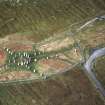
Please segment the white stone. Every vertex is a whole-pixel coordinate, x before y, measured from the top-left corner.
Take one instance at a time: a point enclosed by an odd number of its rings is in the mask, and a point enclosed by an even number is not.
[[[20,51],[19,54],[20,56]]]
[[[33,54],[36,55],[36,52]]]
[[[38,53],[41,54],[41,52]]]
[[[13,53],[14,52],[11,52],[11,56]]]
[[[11,52],[12,51],[9,51],[9,55]]]
[[[26,63],[28,64],[30,62],[27,61]]]
[[[40,73],[40,76],[43,76],[43,73]]]
[[[25,51],[24,53],[24,57],[26,55]]]
[[[15,59],[14,62],[15,64]]]
[[[37,60],[38,59],[34,59],[35,63]]]
[[[7,52],[9,51],[8,47],[7,50],[6,48]]]
[[[57,53],[56,56],[57,57],[58,57]]]
[[[22,67],[23,66],[23,62],[21,62]]]
[[[49,57],[45,58],[48,59],[49,59]]]
[[[35,72],[36,72],[35,68],[34,71]]]

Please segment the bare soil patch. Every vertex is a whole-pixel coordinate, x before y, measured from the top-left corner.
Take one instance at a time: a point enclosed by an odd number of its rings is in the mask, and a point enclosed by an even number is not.
[[[25,32],[23,33],[17,33],[11,34],[7,36],[9,41],[14,41],[15,40],[20,41],[24,41],[37,42],[42,39],[39,37],[41,35],[38,35],[33,32]]]
[[[38,68],[40,73],[47,73],[45,74],[50,73],[48,74],[52,73],[56,73],[65,72],[63,71],[68,70],[66,69],[70,67],[71,66],[73,65],[71,64],[70,64],[59,59],[47,59],[49,60],[45,59],[43,59],[39,61],[38,64]]]
[[[33,49],[32,45],[25,44],[17,43],[11,43],[8,45],[6,46],[14,51],[32,51]]]
[[[105,44],[105,26],[104,25],[102,26],[99,27],[99,26],[94,29],[96,30],[86,30],[82,32],[78,33],[80,34],[76,36],[78,38],[76,38],[80,43],[82,47],[84,47],[89,46],[93,48],[100,45]]]
[[[79,48],[73,48],[72,50],[68,51],[65,53],[68,58],[70,61],[75,60],[73,61],[78,62],[81,61],[83,58],[81,52]]]
[[[0,48],[0,66],[4,65],[6,60],[6,54],[3,50],[3,49]]]
[[[27,42],[27,43],[18,42],[14,42],[13,40],[13,42],[9,41],[7,42],[6,42],[0,45],[3,49],[3,46],[5,49],[5,47],[10,49],[14,51],[32,51],[33,49],[33,48],[32,44]]]
[[[6,81],[15,80],[28,79],[32,77],[34,75],[30,72],[26,71],[11,71],[13,72],[9,72],[2,74],[0,74],[0,81]]]
[[[47,52],[51,51],[55,51],[65,47],[69,47],[67,46],[75,44],[74,43],[74,39],[72,37],[68,37],[62,38],[62,36],[56,39],[55,38],[49,39],[49,41],[42,44],[43,45],[38,46],[38,49],[41,51],[47,51]]]

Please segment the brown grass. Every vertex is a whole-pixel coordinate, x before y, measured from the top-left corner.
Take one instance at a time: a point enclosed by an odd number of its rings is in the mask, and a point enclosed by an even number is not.
[[[2,50],[4,49],[0,49],[0,65],[4,65],[5,63],[6,57],[6,53]]]
[[[44,73],[58,73],[63,72],[69,67],[73,65],[71,64],[70,64],[59,59],[47,59],[49,60],[45,59],[43,59],[38,62],[39,67],[38,65],[39,71],[39,72]]]
[[[7,72],[3,74],[0,75],[0,81],[4,81],[17,80],[17,81],[23,79],[28,79],[32,77],[34,75],[30,72],[26,71],[13,71],[11,72]]]
[[[47,43],[47,41],[38,46],[38,49],[41,51],[49,51],[47,52],[51,51],[55,51],[65,47],[69,47],[67,46],[75,44],[74,43],[74,39],[73,38],[69,36],[70,37],[61,38],[65,36],[64,35],[60,37],[55,38],[57,37],[54,37],[50,39],[49,38]]]

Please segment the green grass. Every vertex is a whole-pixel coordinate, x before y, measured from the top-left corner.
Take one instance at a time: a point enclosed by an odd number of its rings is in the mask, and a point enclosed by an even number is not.
[[[98,105],[104,105],[104,104],[102,100],[99,96],[97,92],[96,92],[94,88],[88,79],[85,75],[80,66],[76,67],[66,73],[58,75],[59,76],[54,76],[53,78],[43,81],[35,81],[28,83],[20,84],[22,83],[14,83],[14,85],[10,84],[0,84],[0,91],[1,89],[0,95],[0,99],[1,105],[28,105],[35,105],[32,100],[35,100],[36,104],[39,105],[50,105],[48,104],[57,105],[70,105],[68,104],[74,105],[74,103],[77,105],[87,105],[91,104]]]
[[[100,81],[104,87],[105,89],[105,56],[103,56],[101,57],[96,59],[96,61],[94,61],[94,68],[93,72],[95,72],[97,77]]]
[[[39,51],[36,50],[35,52],[33,51],[27,51],[29,52],[22,51],[21,52],[19,51],[15,52],[11,55],[12,54],[8,54],[6,64],[8,65],[9,69],[13,69],[11,68],[15,69],[20,70],[25,70],[32,71],[33,72],[35,68],[35,66],[34,66],[37,62],[38,61],[43,58],[46,58],[46,54],[45,54],[41,52],[40,53],[39,55]],[[25,65],[21,65],[21,62],[25,62],[25,60],[29,59],[25,56],[24,55],[25,52],[30,58],[31,59],[29,64],[27,64],[27,68],[25,63]],[[37,60],[35,63],[34,59],[38,59]],[[36,55],[33,54],[36,53]],[[15,59],[15,64],[14,62]],[[19,67],[18,65],[19,62]],[[22,59],[21,57],[22,55]]]
[[[0,3],[0,37],[4,37],[8,35],[9,34],[27,32],[33,32],[34,37],[38,37],[38,39],[44,39],[54,34],[58,31],[61,30],[61,31],[65,30],[73,23],[82,21],[87,18],[90,19],[97,15],[102,13],[105,9],[105,1],[103,0],[21,0],[21,5],[17,5],[19,4],[14,5],[16,0],[9,2],[11,0],[1,0]],[[53,105],[104,105],[103,101],[101,99],[93,87],[88,79],[79,67],[75,68],[72,68],[75,70],[70,70],[70,71],[62,75],[58,76],[55,77],[45,81],[35,81],[31,83],[27,84],[21,84],[16,83],[15,85],[9,85],[0,84],[0,105]],[[24,2],[28,1],[28,3]],[[35,3],[32,2],[34,1]]]
[[[34,0],[20,0],[20,4],[16,3],[16,0],[10,2],[10,0],[6,0],[8,1],[1,1],[0,4],[0,27],[1,31],[0,32],[0,36],[6,36],[6,35],[14,33],[19,32],[33,31],[35,34],[35,36],[39,36],[43,37],[43,38],[51,35],[59,30],[63,30],[67,27],[71,25],[72,23],[79,22],[85,19],[90,18],[96,15],[97,13],[98,15],[101,8],[100,7],[103,5],[101,1],[99,3],[101,6],[99,7],[98,8],[96,3],[91,6],[91,4],[95,1],[93,0],[89,2],[87,1],[89,0],[83,1],[79,0],[77,1],[71,0],[73,1],[67,0],[52,0],[54,1],[48,0],[45,1],[41,0],[37,0],[39,1]],[[99,0],[102,1],[104,0]],[[25,2],[27,1],[27,3]],[[92,11],[93,10],[95,11]]]

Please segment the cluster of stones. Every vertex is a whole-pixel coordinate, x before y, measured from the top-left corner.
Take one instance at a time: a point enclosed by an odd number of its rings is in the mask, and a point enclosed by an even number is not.
[[[7,56],[7,58],[5,64],[5,66],[4,64],[1,68],[0,66],[0,71],[5,72],[6,69],[6,71],[13,70],[20,70],[25,71],[23,70],[30,71],[36,73],[40,77],[44,79],[48,78],[47,77],[46,74],[45,74],[38,72],[37,67],[36,69],[36,64],[40,59],[44,59],[48,60],[49,58],[58,57],[58,56],[57,54],[53,54],[56,56],[54,56],[51,54],[44,52],[38,51],[37,49],[33,48],[35,50],[29,51],[15,51],[9,48],[5,47],[4,46],[4,50]]]
[[[31,69],[31,67],[30,69],[31,65],[35,65],[36,62],[37,64],[38,59],[39,61],[38,55],[39,57],[43,54],[44,56],[44,52],[42,53],[42,52],[34,50],[31,52],[26,51],[28,52],[20,52],[16,51],[18,52],[13,51],[10,49],[5,47],[4,50],[7,52],[8,58],[6,62],[6,68],[5,69],[11,68],[11,66],[16,66],[17,69],[18,67],[18,69],[23,67],[24,69],[29,70]],[[35,72],[37,71],[35,67],[33,69],[32,67],[32,71]],[[50,59],[48,58],[50,57],[46,56],[45,55],[46,59]],[[42,59],[41,57],[40,59]]]

